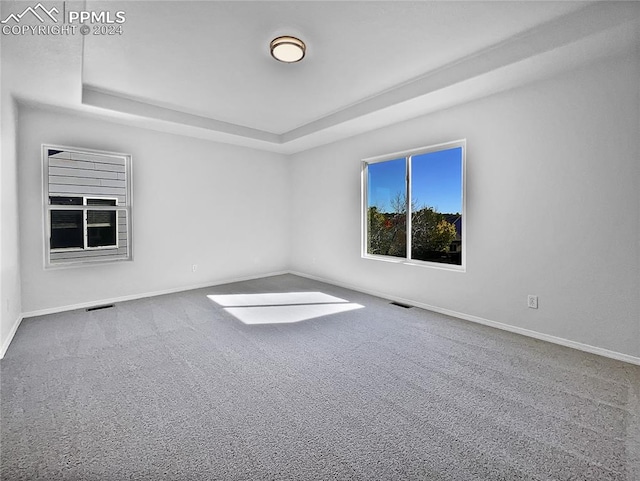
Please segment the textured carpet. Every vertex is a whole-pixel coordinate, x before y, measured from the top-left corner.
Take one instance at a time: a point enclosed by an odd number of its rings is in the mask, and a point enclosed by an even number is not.
[[[640,480],[640,367],[619,362],[413,308],[404,310],[382,299],[287,275],[116,304],[115,308],[88,312],[82,310],[24,320],[1,364],[1,480],[427,480]],[[239,320],[242,312],[255,321],[261,311],[277,318],[290,307],[287,323],[245,324]],[[233,294],[279,293],[319,292],[325,295],[296,295],[305,302],[271,296],[258,303],[253,296],[228,297]],[[351,307],[335,314],[333,309],[347,300]],[[225,308],[207,296],[224,296]],[[310,319],[292,323],[308,310]]]

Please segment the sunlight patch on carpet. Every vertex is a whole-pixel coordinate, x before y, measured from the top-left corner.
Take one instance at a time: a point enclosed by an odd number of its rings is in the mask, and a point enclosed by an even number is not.
[[[228,312],[245,324],[267,324],[294,323],[363,308],[362,305],[320,292],[290,292],[285,293],[234,294],[230,295],[212,295],[206,296],[221,306]]]

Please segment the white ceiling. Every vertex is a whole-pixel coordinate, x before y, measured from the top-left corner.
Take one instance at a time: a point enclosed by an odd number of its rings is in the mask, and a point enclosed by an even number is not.
[[[70,65],[79,55],[80,63],[71,73],[56,67],[50,73],[54,85],[57,69],[60,83],[71,82],[76,87],[53,90],[49,96],[34,86],[31,92],[20,92],[21,97],[137,125],[283,152],[297,151],[514,86],[553,73],[637,42],[640,3],[549,2],[339,1],[322,2],[294,1],[225,2],[211,1],[86,1],[86,10],[125,11],[122,36],[89,36],[66,40],[66,46],[47,47],[47,63],[53,56]],[[280,34],[297,35],[307,43],[307,55],[301,63],[286,65],[269,57],[269,41]],[[3,49],[3,67],[30,63],[23,56],[8,62]],[[12,38],[17,52],[26,50]]]
[[[337,111],[506,39],[520,32],[580,7],[579,3],[524,3],[366,2],[157,2],[151,9],[148,2],[119,2],[115,5],[89,1],[90,9],[118,9],[126,12],[125,34],[117,38],[88,36],[85,45],[84,80],[89,85],[180,110],[277,134],[281,134]],[[286,65],[275,61],[269,56],[269,43],[278,34],[298,34],[309,47],[302,63]]]

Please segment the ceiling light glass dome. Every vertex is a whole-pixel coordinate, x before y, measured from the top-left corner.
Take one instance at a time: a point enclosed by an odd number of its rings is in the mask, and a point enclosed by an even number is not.
[[[300,39],[290,36],[280,36],[271,41],[270,47],[271,55],[277,60],[286,63],[294,63],[303,59],[306,51],[306,45]]]

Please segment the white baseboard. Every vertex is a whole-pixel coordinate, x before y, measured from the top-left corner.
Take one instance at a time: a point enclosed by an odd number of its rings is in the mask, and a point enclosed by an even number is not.
[[[174,288],[158,291],[148,292],[111,298],[102,299],[89,302],[25,312],[21,317],[26,318],[88,308],[102,305],[158,296],[175,293],[227,284],[280,275],[287,274],[289,271],[278,271],[276,272],[266,273],[257,275],[233,278]]]
[[[334,280],[294,271],[290,271],[291,274],[330,284],[382,298],[410,305],[464,320],[523,335],[529,337],[590,353],[640,366],[640,357],[638,357],[574,341],[543,333],[486,319],[476,316],[434,306],[408,299],[395,296],[391,296],[385,293],[360,288],[360,287]]]
[[[3,359],[5,354],[7,351],[11,342],[13,339],[21,322],[24,317],[23,315],[20,315],[14,323],[7,337],[0,348],[0,359]]]

